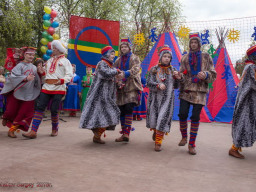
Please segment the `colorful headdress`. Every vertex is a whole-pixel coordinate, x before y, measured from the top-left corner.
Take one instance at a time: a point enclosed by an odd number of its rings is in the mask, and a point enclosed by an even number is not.
[[[255,45],[251,47],[247,50],[247,52],[246,53],[248,57],[251,56],[256,56],[256,45]]]
[[[248,60],[245,62],[251,62],[256,63],[256,45],[255,45],[251,47],[247,50],[247,52],[246,53],[248,57]]]
[[[102,48],[101,52],[102,56],[110,56],[108,55],[112,52],[116,52],[115,51],[111,46],[107,46],[103,48]]]
[[[192,40],[197,40],[199,45],[199,49],[200,49],[202,45],[200,36],[199,32],[194,32],[196,33],[190,33],[189,36],[189,47],[191,51],[191,49],[190,44]]]
[[[162,57],[165,53],[169,53],[171,56],[172,59],[172,52],[171,48],[167,45],[165,45],[163,46],[158,48],[159,60],[160,62]]]
[[[132,43],[129,38],[130,37],[121,39],[120,47],[125,44],[126,45],[128,46],[131,51],[132,45]]]

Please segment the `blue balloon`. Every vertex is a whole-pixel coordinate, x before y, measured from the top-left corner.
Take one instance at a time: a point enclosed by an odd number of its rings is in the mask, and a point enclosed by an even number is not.
[[[43,20],[50,20],[51,18],[50,14],[45,13],[43,16]]]
[[[53,23],[52,21],[51,27],[56,28],[59,26],[59,22],[55,21]]]
[[[46,52],[47,55],[50,56],[52,55],[53,51],[50,49],[49,48]]]
[[[43,57],[43,58],[46,62],[49,58],[50,60],[50,56],[46,54],[44,54]]]

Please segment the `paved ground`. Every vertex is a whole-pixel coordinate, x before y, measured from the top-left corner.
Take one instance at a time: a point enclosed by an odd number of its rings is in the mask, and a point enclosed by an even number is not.
[[[49,136],[51,129],[50,121],[43,122],[38,134],[38,138],[34,140],[28,140],[22,137],[20,132],[17,139],[11,139],[6,136],[7,129],[1,126],[0,129],[0,191],[43,191],[66,192],[154,192],[185,192],[256,192],[256,152],[255,147],[244,149],[242,154],[246,155],[246,160],[240,160],[228,156],[228,150],[232,142],[230,134],[231,130],[231,125],[227,124],[211,123],[212,124],[202,123],[200,126],[199,135],[197,141],[197,149],[198,153],[196,156],[192,156],[187,153],[187,147],[180,147],[177,145],[180,139],[180,135],[178,127],[178,122],[173,122],[170,135],[166,137],[163,143],[163,152],[154,152],[154,144],[151,138],[151,132],[145,128],[145,120],[139,122],[135,122],[136,131],[132,132],[130,143],[126,144],[115,143],[114,140],[119,134],[119,129],[113,132],[107,132],[106,145],[101,145],[92,143],[92,134],[89,130],[78,129],[79,118],[74,118],[64,117],[68,122],[61,122],[60,127],[60,133],[58,137],[53,138]],[[33,184],[33,188],[25,188],[25,183],[29,184]],[[15,187],[3,187],[4,184],[11,185]],[[40,187],[37,184],[45,185]],[[27,187],[32,187],[32,185],[27,185]]]

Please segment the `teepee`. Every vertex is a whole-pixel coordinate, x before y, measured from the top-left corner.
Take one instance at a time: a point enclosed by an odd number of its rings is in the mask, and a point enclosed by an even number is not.
[[[215,53],[218,55],[213,60],[217,74],[217,78],[213,84],[213,88],[210,92],[207,101],[207,106],[212,117],[213,121],[230,123],[232,122],[232,118],[237,92],[237,87],[239,80],[232,63],[225,45],[225,40],[229,31],[224,28],[219,28],[219,30],[216,29],[216,33],[219,43],[219,44]]]

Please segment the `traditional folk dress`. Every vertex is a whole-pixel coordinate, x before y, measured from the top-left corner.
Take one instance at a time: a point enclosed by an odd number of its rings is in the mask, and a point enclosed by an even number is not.
[[[147,113],[147,100],[148,94],[145,89],[146,89],[146,80],[145,78],[141,78],[142,85],[143,87],[143,91],[141,91],[141,97],[140,95],[141,103],[139,106],[135,107],[134,106],[133,114],[133,118],[134,120],[138,119],[136,120],[141,120],[141,117],[145,117]]]
[[[170,132],[171,123],[173,114],[174,104],[174,88],[177,88],[178,82],[173,76],[173,72],[177,70],[169,63],[168,65],[161,64],[162,57],[166,54],[166,56],[169,55],[172,59],[172,53],[170,48],[166,46],[160,48],[159,53],[159,61],[160,61],[158,65],[151,68],[148,74],[147,81],[147,86],[149,89],[149,96],[147,102],[147,108],[146,127],[154,131],[153,135],[153,139],[155,142],[155,151],[161,151],[161,146],[164,135]],[[163,90],[159,89],[161,85],[165,85],[166,88]]]
[[[63,109],[66,111],[72,111],[77,112],[75,111],[80,111],[80,101],[79,94],[77,93],[81,93],[81,80],[79,76],[75,74],[71,80],[69,84],[68,82],[68,87],[66,96],[64,102]]]
[[[184,55],[181,59],[180,71],[181,75],[180,86],[180,92],[179,96],[180,102],[179,116],[180,124],[180,128],[182,139],[179,145],[184,146],[187,142],[187,120],[190,107],[192,105],[193,107],[191,119],[191,124],[189,146],[189,153],[195,155],[195,143],[199,127],[200,115],[201,111],[203,107],[206,103],[206,94],[209,92],[208,83],[213,83],[215,80],[217,75],[215,70],[211,56],[207,53],[200,52],[201,41],[197,33],[190,36],[189,46],[192,40],[197,40],[199,47],[197,51],[192,51],[190,46],[190,52]],[[206,76],[205,80],[200,80],[197,76],[199,72],[203,72]]]
[[[4,110],[4,106],[5,100],[4,95],[1,95],[1,92],[4,86],[5,81],[5,77],[2,75],[0,75],[0,114],[3,114]]]
[[[173,78],[173,71],[177,71],[176,70],[175,68],[171,66],[167,67],[161,66],[153,66],[149,72],[147,79],[147,86],[149,89],[149,96],[147,102],[147,113],[146,124],[147,128],[153,128],[157,130],[165,133],[169,133],[170,131],[171,124],[174,106],[174,88],[177,88],[177,80]],[[166,89],[161,91],[158,87],[159,83],[163,83],[166,87]],[[168,70],[167,74],[163,71]]]
[[[20,62],[12,69],[11,74],[7,79],[3,89],[2,90],[1,95],[6,95],[7,99],[6,111],[3,116],[3,120],[7,120],[7,126],[13,130],[9,131],[15,131],[16,129],[20,129],[24,131],[28,131],[31,122],[33,117],[34,111],[34,101],[40,93],[41,87],[41,81],[40,77],[37,72],[37,68],[31,63]],[[35,75],[34,80],[30,81],[24,81],[29,74]]]
[[[116,142],[129,141],[128,137],[132,128],[133,112],[134,107],[140,105],[140,92],[144,89],[142,88],[140,70],[141,69],[140,65],[141,63],[139,57],[131,52],[131,44],[128,39],[122,39],[120,46],[120,52],[123,45],[127,45],[130,50],[127,54],[123,54],[115,61],[114,66],[124,72],[124,78],[118,82],[117,99],[117,104],[121,112],[120,118],[122,131],[120,132],[122,135],[120,138],[116,139]]]
[[[113,68],[112,63],[106,59],[102,59],[97,65],[95,72],[95,76],[87,96],[81,116],[80,121],[80,128],[88,129],[107,128],[114,129],[117,124],[119,123],[120,111],[116,103],[116,92],[115,77],[119,71],[115,68]]]
[[[88,93],[93,80],[93,76],[90,74],[85,75],[87,76],[83,76],[82,85],[83,89],[82,90],[82,99],[81,110],[82,110],[87,97],[87,95]]]
[[[31,131],[27,134],[21,134],[27,138],[33,139],[37,137],[37,132],[41,123],[43,116],[44,111],[46,108],[48,103],[52,99],[51,109],[52,131],[51,136],[57,136],[59,127],[59,118],[58,111],[59,105],[63,97],[66,93],[66,84],[69,83],[73,76],[73,71],[72,66],[69,60],[65,57],[64,53],[66,52],[66,48],[60,40],[54,40],[51,45],[53,49],[53,45],[57,49],[64,54],[54,56],[48,60],[45,66],[45,82],[43,85],[42,90],[40,94],[38,104],[35,111]]]
[[[242,81],[240,83],[238,92],[235,105],[233,116],[232,131],[233,144],[234,144],[236,148],[247,147],[252,147],[256,139],[256,84],[256,65],[254,64],[248,64],[245,71],[242,73],[244,73]]]

